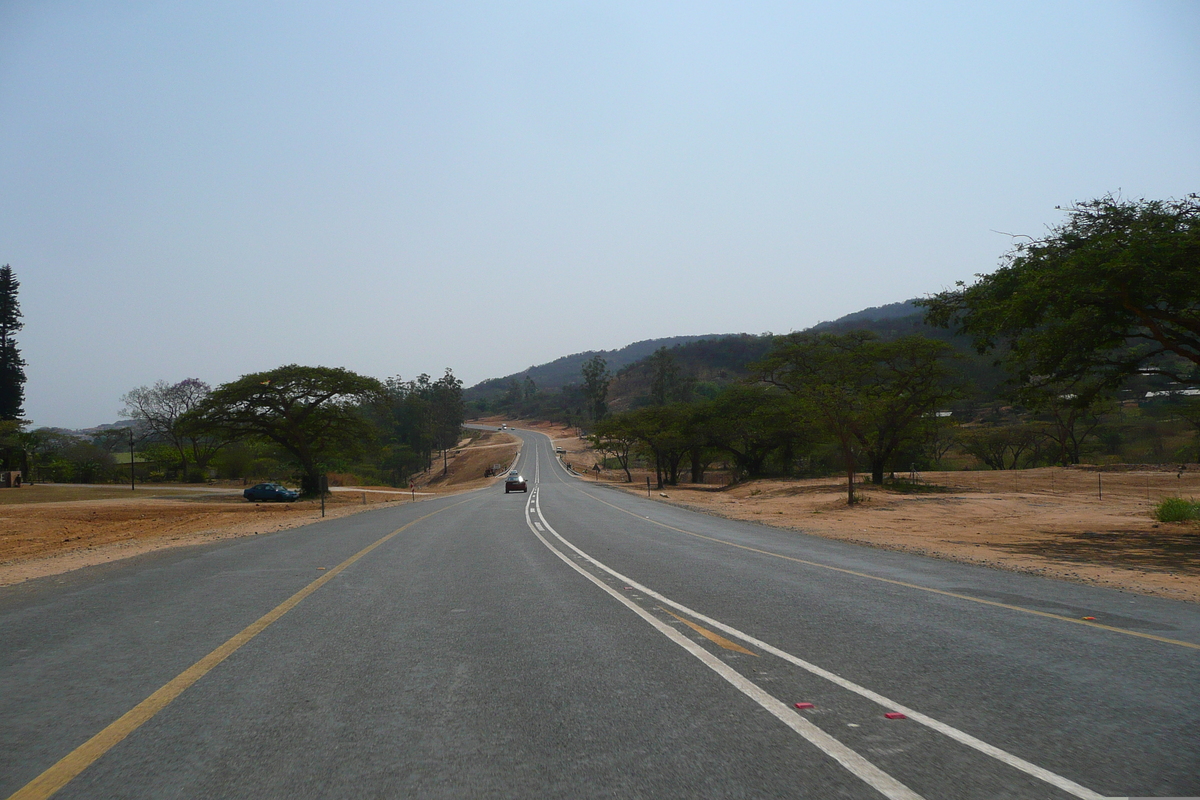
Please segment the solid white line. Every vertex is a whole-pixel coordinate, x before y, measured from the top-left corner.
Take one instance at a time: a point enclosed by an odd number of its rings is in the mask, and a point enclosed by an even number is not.
[[[626,584],[672,607],[818,676],[874,702],[890,711],[904,713],[907,717],[944,735],[1083,800],[1104,800],[1105,796],[1053,772],[1043,768],[946,724],[780,649],[752,636],[670,599],[603,564],[565,539],[545,521],[538,502],[535,507],[539,517],[555,538],[595,566]]]
[[[691,640],[606,584],[598,578],[572,561],[569,557],[550,544],[539,532],[544,524],[555,537],[565,542],[542,516],[535,492],[527,502],[525,513],[527,524],[541,542],[561,560],[635,613],[665,636],[683,648],[744,694],[857,777],[891,800],[923,800],[923,798],[847,746],[840,742],[794,711],[786,704],[768,693]],[[535,473],[535,486],[540,480],[540,458]],[[531,507],[535,510],[542,524],[534,521],[530,514]]]

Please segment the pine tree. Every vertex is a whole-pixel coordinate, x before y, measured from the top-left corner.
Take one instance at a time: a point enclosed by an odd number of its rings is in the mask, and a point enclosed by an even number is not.
[[[10,265],[4,265],[0,270],[0,420],[19,420],[23,414],[24,386],[26,379],[24,372],[25,363],[21,356],[13,335],[23,327],[17,293],[19,284]]]

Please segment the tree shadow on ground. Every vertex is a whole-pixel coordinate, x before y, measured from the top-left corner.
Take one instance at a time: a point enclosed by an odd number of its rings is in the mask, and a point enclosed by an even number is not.
[[[1138,531],[1050,533],[1043,539],[1007,544],[992,544],[996,549],[1083,564],[1179,573],[1189,575],[1200,575],[1200,528],[1190,525],[1160,529],[1150,532]]]

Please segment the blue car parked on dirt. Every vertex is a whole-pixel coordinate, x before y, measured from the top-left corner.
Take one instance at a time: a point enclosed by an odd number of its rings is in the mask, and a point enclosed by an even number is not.
[[[299,493],[276,483],[260,483],[243,491],[243,495],[247,500],[255,502],[270,501],[291,502],[298,499]]]

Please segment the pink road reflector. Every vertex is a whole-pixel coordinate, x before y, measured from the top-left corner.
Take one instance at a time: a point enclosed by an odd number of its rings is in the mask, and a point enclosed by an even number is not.
[[[884,714],[885,718],[894,720],[899,719],[906,719],[906,715],[902,713],[896,712],[888,712]]]
[[[809,709],[815,707],[813,703],[805,702],[798,702],[794,704],[794,708],[801,709]]]
[[[633,590],[634,587],[630,586],[626,586],[625,588],[624,586],[624,590]]]

